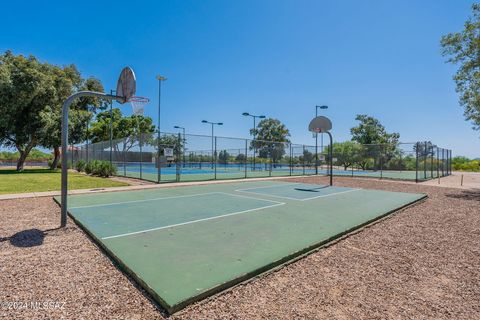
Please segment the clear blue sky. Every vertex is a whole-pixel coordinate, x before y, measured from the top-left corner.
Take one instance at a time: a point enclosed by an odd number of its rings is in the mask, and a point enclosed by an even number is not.
[[[119,70],[126,65],[132,66],[136,72],[138,83],[137,94],[152,98],[147,114],[156,118],[157,86],[155,75],[159,73],[169,78],[163,85],[161,131],[173,131],[173,125],[184,125],[190,133],[209,134],[209,128],[200,120],[223,121],[225,125],[216,131],[221,136],[247,137],[252,121],[240,115],[246,111],[280,119],[291,131],[293,142],[312,144],[313,140],[306,127],[314,114],[314,106],[326,104],[330,107],[325,114],[333,120],[335,141],[350,140],[349,128],[355,125],[354,116],[360,112],[375,116],[391,131],[400,132],[402,141],[428,140],[454,150],[455,155],[480,156],[480,132],[473,131],[470,124],[464,121],[452,77],[456,68],[446,64],[440,54],[439,38],[448,32],[459,31],[470,12],[471,1],[452,0],[404,1],[307,1],[303,0],[289,1],[220,1],[213,1],[46,1],[9,1],[2,4],[1,34],[0,50],[10,49],[19,54],[33,54],[42,60],[57,64],[75,63],[84,75],[100,78],[106,90],[114,89]]]

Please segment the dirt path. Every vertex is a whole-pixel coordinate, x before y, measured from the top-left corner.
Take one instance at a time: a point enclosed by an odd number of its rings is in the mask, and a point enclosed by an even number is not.
[[[408,319],[416,318],[439,319],[480,319],[480,189],[453,189],[366,179],[335,178],[336,185],[399,191],[428,192],[429,200],[407,209],[278,271],[192,306],[174,315],[172,319]],[[63,318],[72,319],[160,319],[164,316],[134,284],[70,221],[67,230],[56,230],[59,220],[59,209],[49,197],[0,201],[0,304],[0,318],[13,319]],[[50,308],[28,308],[12,311],[4,302],[27,302],[58,302]],[[297,179],[304,182],[326,182],[323,178],[309,177]]]

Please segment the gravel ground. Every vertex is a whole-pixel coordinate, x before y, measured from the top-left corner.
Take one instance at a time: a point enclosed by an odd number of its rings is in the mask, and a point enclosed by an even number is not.
[[[429,199],[389,217],[303,259],[289,265],[275,272],[234,288],[227,292],[193,305],[174,315],[171,319],[422,319],[480,319],[480,189],[463,190],[363,179],[335,178],[336,185],[399,191],[428,193]],[[71,220],[66,230],[55,229],[59,221],[59,207],[49,198],[0,200],[0,318],[13,319],[160,319],[166,316],[124,275],[111,262]],[[303,182],[326,183],[324,178],[308,177],[297,179]],[[24,304],[31,301],[58,303],[49,306]],[[15,306],[23,309],[12,310],[14,302],[21,302]]]

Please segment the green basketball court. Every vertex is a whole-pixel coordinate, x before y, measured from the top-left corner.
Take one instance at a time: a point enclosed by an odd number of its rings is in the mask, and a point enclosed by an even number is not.
[[[255,181],[216,184],[69,196],[68,212],[119,265],[122,269],[137,281],[152,297],[171,314],[187,305],[279,266],[328,242],[403,207],[425,198],[425,194],[414,194],[270,181]]]

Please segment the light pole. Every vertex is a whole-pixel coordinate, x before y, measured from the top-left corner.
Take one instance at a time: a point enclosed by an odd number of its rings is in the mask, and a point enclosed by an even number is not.
[[[265,115],[253,115],[247,112],[242,113],[243,116],[249,116],[253,118],[253,140],[255,141],[256,139],[255,128],[256,130],[256,118],[263,119],[265,118]],[[255,165],[256,149],[255,142],[253,144],[254,149],[253,162],[253,172],[255,169],[256,163]],[[247,155],[244,156],[247,157]]]
[[[315,171],[318,176],[318,133],[316,133],[315,136]],[[328,106],[324,105],[320,106],[315,106],[315,116],[318,117],[318,110],[319,108],[323,110],[329,109],[328,108]],[[321,139],[321,150],[323,153],[323,134],[322,132]]]
[[[211,136],[212,142],[211,140],[212,146],[212,170],[214,167],[214,152],[215,154],[214,147],[214,125],[223,125],[223,123],[219,122],[210,122],[206,120],[202,120],[202,123],[211,124]]]
[[[180,126],[176,126],[178,125],[174,126],[175,129],[182,129],[183,131],[183,144],[182,148],[183,152],[183,166],[185,169],[185,152],[186,148],[185,150],[186,141],[185,128]]]
[[[158,81],[158,110],[157,131],[158,129],[157,138],[157,182],[160,183],[161,179],[161,167],[160,156],[161,152],[160,147],[161,141],[160,143],[161,133],[160,129],[161,101],[161,85],[162,81],[166,81],[168,79],[165,77],[157,74],[156,78]]]

